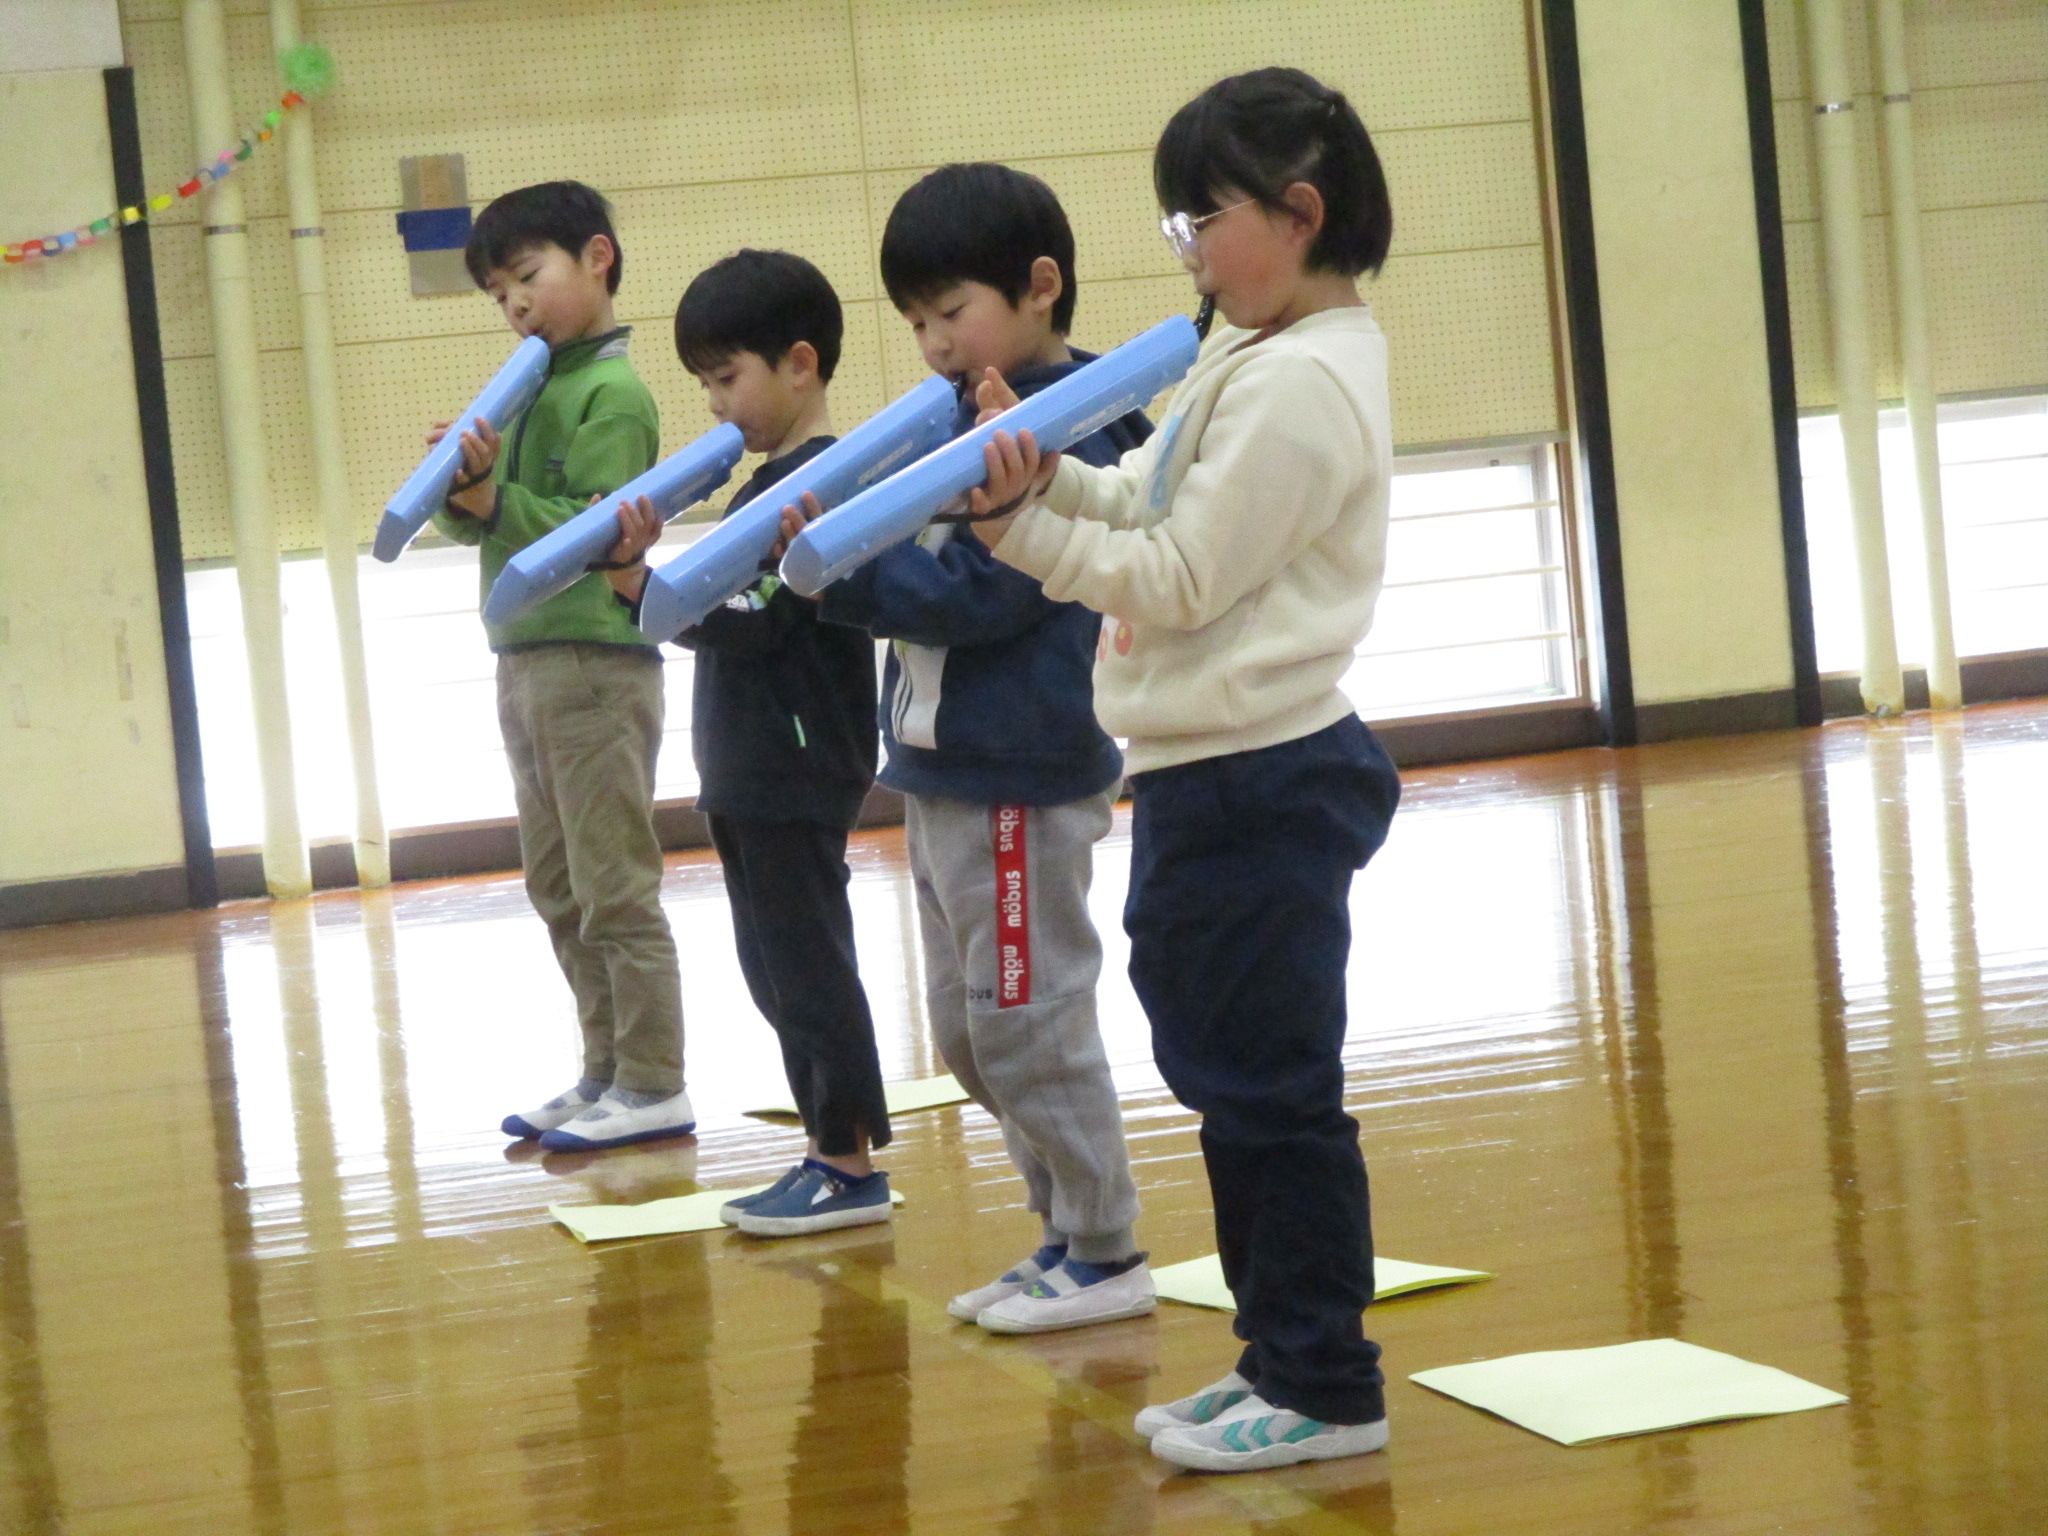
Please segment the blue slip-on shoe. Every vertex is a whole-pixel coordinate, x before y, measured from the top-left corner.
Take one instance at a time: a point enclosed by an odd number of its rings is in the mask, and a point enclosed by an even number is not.
[[[719,1213],[721,1221],[727,1225],[737,1225],[739,1217],[742,1213],[784,1193],[805,1173],[805,1163],[800,1161],[769,1186],[737,1197],[725,1203]]]
[[[800,1169],[800,1176],[783,1192],[741,1211],[735,1224],[745,1234],[775,1237],[807,1234],[891,1220],[894,1214],[887,1173],[879,1170],[863,1178],[851,1178],[826,1165],[807,1159]]]
[[[595,1103],[567,1123],[540,1136],[540,1146],[550,1152],[595,1151],[691,1134],[697,1124],[687,1094],[682,1092],[647,1106],[631,1107],[608,1092]]]

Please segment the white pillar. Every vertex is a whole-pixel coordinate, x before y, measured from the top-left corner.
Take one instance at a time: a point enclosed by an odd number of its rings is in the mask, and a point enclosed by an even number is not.
[[[1915,168],[1913,120],[1902,0],[1873,0],[1879,43],[1884,151],[1889,208],[1894,307],[1903,367],[1905,400],[1912,440],[1925,556],[1931,639],[1927,673],[1930,703],[1936,709],[1961,708],[1963,701],[1951,606],[1934,387]]]
[[[298,814],[284,656],[279,561],[264,425],[244,207],[239,183],[231,177],[213,184],[202,198],[212,331],[227,468],[228,492],[264,803],[263,860],[266,884],[274,898],[310,895],[310,865]],[[227,46],[221,0],[186,0],[183,21],[196,153],[202,162],[237,143],[238,128],[229,99]]]
[[[311,103],[287,114],[281,127],[310,427],[314,486],[336,627],[355,796],[354,856],[359,885],[374,888],[390,884],[390,854],[378,782],[358,584],[358,547],[341,430],[337,365],[325,274],[323,222],[314,157]],[[270,11],[274,47],[280,53],[299,44],[302,34],[298,0],[272,0]]]
[[[1805,0],[1822,231],[1833,338],[1837,404],[1846,457],[1864,633],[1861,690],[1867,711],[1893,716],[1904,711],[1904,686],[1897,652],[1880,479],[1875,381],[1869,340],[1854,102],[1847,64],[1841,0]]]

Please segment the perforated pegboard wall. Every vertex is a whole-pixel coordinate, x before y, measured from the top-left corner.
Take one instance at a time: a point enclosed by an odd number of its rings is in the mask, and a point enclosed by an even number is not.
[[[1905,6],[1934,384],[1941,394],[2028,390],[2048,385],[2048,5],[2036,0],[1947,0]],[[1799,405],[1828,408],[1836,398],[1816,196],[1805,40],[1798,0],[1769,0],[1767,11]],[[1849,58],[1856,86],[1867,283],[1879,397],[1893,400],[1904,393],[1892,314],[1889,237],[1874,36],[1865,5],[1849,5]]]
[[[305,30],[335,51],[343,79],[315,116],[349,471],[366,538],[384,498],[418,459],[426,425],[455,411],[512,345],[484,298],[413,299],[394,226],[402,155],[463,152],[473,202],[552,176],[587,180],[613,199],[625,261],[618,314],[638,327],[633,357],[661,407],[664,445],[676,447],[710,426],[698,389],[672,357],[669,323],[681,287],[710,260],[742,245],[791,248],[819,263],[847,303],[847,337],[832,404],[841,426],[856,422],[923,373],[912,339],[881,293],[874,250],[893,198],[923,171],[949,160],[996,157],[1040,174],[1061,194],[1079,242],[1076,344],[1101,349],[1192,303],[1190,287],[1157,234],[1148,157],[1162,123],[1191,94],[1221,75],[1275,61],[1296,62],[1353,96],[1382,149],[1398,215],[1394,253],[1371,296],[1392,341],[1396,431],[1402,442],[1434,443],[1556,429],[1556,391],[1523,0],[1119,0],[549,0],[306,0]],[[198,215],[188,204],[158,230],[157,257],[186,549],[192,559],[230,552]],[[286,549],[317,547],[280,157],[263,154],[244,173],[280,537]],[[124,0],[151,185],[175,180],[193,160],[177,0]],[[234,104],[251,116],[276,95],[263,0],[228,0]],[[1030,68],[1018,68],[1019,47],[1045,40]]]

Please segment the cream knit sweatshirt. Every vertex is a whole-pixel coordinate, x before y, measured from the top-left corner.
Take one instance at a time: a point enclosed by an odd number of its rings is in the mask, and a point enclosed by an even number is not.
[[[1282,743],[1320,731],[1352,711],[1338,684],[1371,622],[1385,559],[1391,450],[1386,343],[1368,307],[1322,310],[1263,340],[1229,327],[1212,336],[1177,392],[1167,421],[1147,443],[1106,469],[1063,459],[1040,501],[1023,510],[994,550],[998,559],[1040,579],[1049,598],[1079,602],[1107,616],[1094,675],[1097,712],[1106,731],[1130,739],[1125,761],[1131,774]]]

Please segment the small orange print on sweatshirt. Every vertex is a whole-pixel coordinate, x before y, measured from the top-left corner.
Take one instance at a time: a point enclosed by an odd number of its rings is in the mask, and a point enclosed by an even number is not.
[[[1134,638],[1132,626],[1126,621],[1120,621],[1116,628],[1114,639],[1114,647],[1118,655],[1126,657],[1130,654]]]

